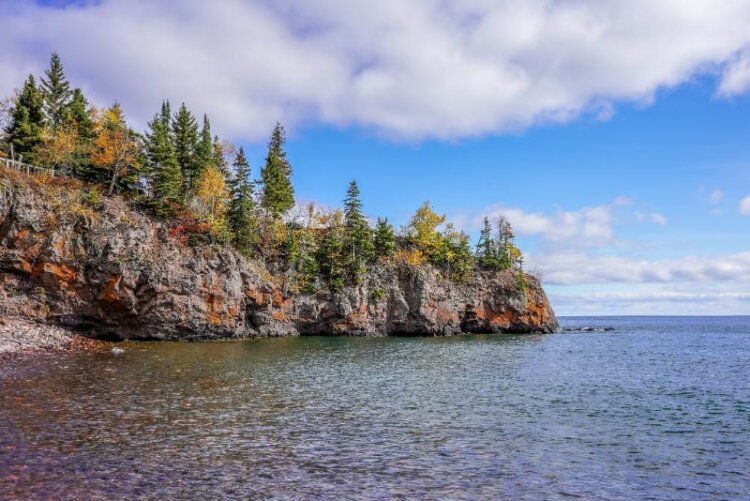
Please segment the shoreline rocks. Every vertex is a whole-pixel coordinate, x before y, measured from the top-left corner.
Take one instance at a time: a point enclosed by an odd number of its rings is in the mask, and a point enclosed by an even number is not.
[[[514,272],[477,271],[468,283],[454,283],[429,265],[412,267],[394,262],[378,264],[369,271],[362,283],[333,294],[324,287],[316,294],[296,293],[293,277],[271,273],[263,261],[248,260],[229,247],[186,244],[172,224],[130,209],[122,197],[105,198],[95,210],[81,206],[80,194],[70,190],[24,185],[0,175],[0,316],[75,330],[85,336],[103,339],[171,339],[178,340],[229,339],[305,335],[337,335],[378,336],[396,334],[437,336],[473,332],[552,332],[558,329],[557,319],[538,280],[528,274],[523,288]]]

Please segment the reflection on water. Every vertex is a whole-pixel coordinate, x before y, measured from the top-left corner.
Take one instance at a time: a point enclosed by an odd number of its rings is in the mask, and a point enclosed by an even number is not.
[[[169,343],[124,343],[125,354],[66,354],[0,370],[0,497],[115,498],[152,497],[177,498],[254,497],[479,497],[545,498],[565,496],[639,498],[738,498],[750,493],[750,404],[748,319],[570,319],[563,323],[570,327],[600,323],[617,329],[607,333],[573,332],[548,336],[470,336],[451,338],[307,338],[207,344]]]

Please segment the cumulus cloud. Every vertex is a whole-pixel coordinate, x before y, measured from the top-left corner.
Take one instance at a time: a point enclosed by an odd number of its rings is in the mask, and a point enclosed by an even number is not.
[[[579,210],[558,210],[551,215],[538,212],[527,212],[518,208],[508,208],[500,206],[490,206],[475,214],[465,213],[452,216],[448,219],[457,227],[466,230],[475,230],[481,228],[485,216],[492,221],[503,218],[509,221],[518,235],[525,236],[537,236],[550,243],[567,246],[586,247],[609,244],[614,238],[613,215],[614,208],[630,204],[630,200],[625,197],[618,197],[613,202],[593,207],[586,207]]]
[[[660,213],[656,212],[646,213],[640,212],[636,212],[635,215],[637,221],[642,222],[650,222],[659,225],[663,226],[667,224],[667,220],[665,216]]]
[[[720,189],[714,189],[708,196],[709,203],[716,204],[720,203],[723,198],[724,194]]]
[[[742,253],[726,256],[690,256],[677,259],[654,260],[622,256],[600,255],[583,252],[562,252],[527,256],[527,262],[530,268],[537,268],[543,271],[545,283],[557,285],[568,285],[622,283],[700,283],[709,284],[717,282],[750,282],[750,253]]]
[[[144,123],[164,97],[187,102],[196,110],[208,112],[225,135],[235,139],[264,138],[275,119],[290,125],[320,124],[362,127],[401,139],[456,138],[518,130],[540,123],[568,121],[586,112],[605,120],[621,101],[649,103],[657,90],[678,85],[700,73],[723,71],[719,93],[726,96],[745,90],[748,64],[744,55],[750,40],[750,0],[717,2],[710,0],[619,0],[604,2],[593,0],[433,0],[354,2],[349,0],[205,1],[100,0],[62,9],[19,0],[0,2],[4,42],[0,51],[0,91],[7,93],[21,82],[25,72],[42,70],[50,50],[59,51],[75,83],[84,87],[102,105],[118,98],[137,122]]]
[[[748,195],[740,200],[739,207],[739,213],[742,215],[750,215],[750,195]]]

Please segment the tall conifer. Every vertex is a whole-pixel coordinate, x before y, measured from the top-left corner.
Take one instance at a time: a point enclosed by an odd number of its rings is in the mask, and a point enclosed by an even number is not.
[[[172,131],[177,162],[181,170],[183,184],[182,190],[185,195],[193,189],[198,179],[197,172],[199,171],[196,155],[198,140],[198,131],[195,118],[183,103],[174,117],[172,121]]]
[[[10,112],[10,122],[5,131],[7,141],[12,147],[16,157],[22,156],[27,163],[33,161],[33,151],[41,142],[45,124],[45,118],[43,108],[44,98],[37,85],[33,75],[29,75]]]
[[[66,109],[71,100],[72,94],[69,84],[65,76],[61,61],[57,53],[52,53],[49,67],[45,72],[45,77],[41,81],[41,88],[44,98],[44,107],[49,126],[54,130],[64,122]]]
[[[294,192],[291,180],[292,168],[287,158],[284,150],[285,132],[283,127],[277,123],[272,134],[268,147],[268,152],[264,166],[261,171],[261,179],[263,186],[261,200],[262,206],[273,217],[277,219],[294,206]]]
[[[231,184],[231,199],[229,213],[229,224],[234,236],[235,247],[245,255],[249,255],[256,240],[256,228],[255,205],[253,198],[253,187],[250,177],[250,167],[242,147],[241,146],[234,161],[235,177]]]

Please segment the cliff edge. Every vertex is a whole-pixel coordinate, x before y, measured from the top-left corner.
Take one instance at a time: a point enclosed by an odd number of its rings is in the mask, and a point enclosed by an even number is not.
[[[31,320],[78,330],[90,337],[126,339],[192,339],[239,338],[314,334],[363,335],[448,335],[464,332],[553,332],[559,325],[538,279],[526,274],[524,284],[519,283],[517,272],[478,271],[464,284],[449,280],[430,265],[410,266],[403,263],[385,263],[371,268],[361,285],[347,287],[334,294],[327,290],[313,294],[297,293],[283,275],[272,274],[264,262],[247,259],[226,245],[188,245],[172,224],[131,209],[122,197],[88,201],[81,190],[66,189],[65,183],[47,184],[13,172],[0,172],[0,315],[7,319]]]

